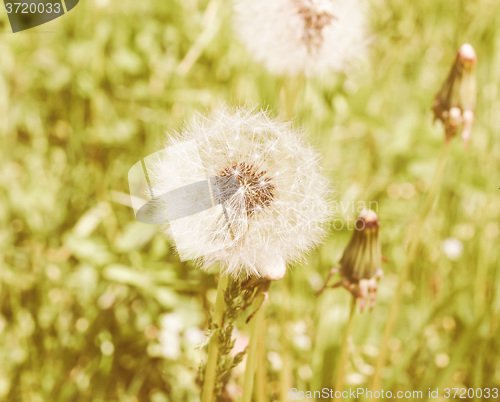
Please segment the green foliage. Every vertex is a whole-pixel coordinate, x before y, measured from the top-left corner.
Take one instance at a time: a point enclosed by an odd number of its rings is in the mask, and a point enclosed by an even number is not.
[[[214,278],[180,261],[157,227],[137,223],[128,202],[127,171],[137,160],[159,149],[166,133],[178,129],[196,110],[204,112],[220,102],[259,104],[279,113],[279,93],[284,79],[270,75],[252,60],[232,33],[228,0],[217,10],[215,23],[204,18],[207,1],[123,1],[86,0],[65,16],[23,33],[10,34],[6,13],[0,19],[0,136],[0,401],[198,401],[197,368],[204,354],[195,347],[201,332],[207,329],[214,292]],[[500,266],[499,261],[500,111],[500,6],[495,0],[461,1],[403,1],[375,0],[368,3],[373,34],[366,63],[350,74],[335,74],[307,82],[297,104],[297,122],[308,128],[310,140],[324,155],[323,164],[336,189],[337,219],[353,220],[363,202],[380,214],[382,251],[388,257],[375,311],[354,316],[352,353],[347,366],[347,385],[368,385],[400,268],[405,261],[405,239],[435,166],[444,136],[442,127],[431,122],[431,103],[447,74],[459,45],[469,41],[477,50],[478,105],[469,150],[454,140],[439,197],[423,230],[421,249],[404,293],[383,384],[385,390],[500,386]],[[272,284],[267,311],[267,384],[270,396],[277,394],[283,336],[288,336],[292,350],[292,386],[305,390],[331,386],[351,296],[341,290],[329,291],[317,300],[314,295],[332,266],[337,264],[351,232],[338,226],[323,246],[292,272],[290,305],[282,306],[283,283]],[[189,69],[179,67],[209,22],[218,28]],[[452,260],[443,252],[443,240],[454,237],[463,245],[463,254]],[[287,335],[279,332],[283,308],[288,311]],[[242,373],[236,366],[231,381],[240,382]],[[244,340],[246,325],[239,319],[240,338]]]

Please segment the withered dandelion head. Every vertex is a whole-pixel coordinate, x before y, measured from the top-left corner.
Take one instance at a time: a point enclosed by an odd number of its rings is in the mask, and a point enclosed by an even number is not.
[[[303,132],[292,127],[289,122],[282,122],[272,117],[266,112],[242,108],[232,109],[223,107],[206,117],[199,114],[178,134],[169,138],[169,146],[190,143],[196,144],[195,151],[184,154],[180,152],[176,154],[176,164],[161,158],[155,162],[149,172],[153,191],[157,194],[166,194],[179,177],[185,177],[191,171],[201,172],[210,184],[213,207],[198,213],[169,221],[170,231],[178,251],[189,258],[197,260],[204,269],[218,262],[222,272],[243,279],[251,277],[261,277],[269,279],[279,279],[284,276],[287,264],[300,259],[320,241],[325,233],[325,224],[329,216],[328,200],[329,196],[328,182],[321,173],[319,154],[303,142]],[[196,194],[187,193],[183,200],[185,204],[194,205],[201,203]]]
[[[474,48],[469,44],[464,44],[458,49],[455,61],[447,78],[439,92],[436,94],[433,105],[434,119],[442,122],[445,128],[446,140],[456,136],[460,129],[462,130],[462,136],[466,146],[469,140],[472,126],[474,119],[474,111],[476,104],[476,85],[475,68],[477,61],[477,57]]]
[[[234,0],[235,19],[234,26],[242,41],[256,61],[263,63],[270,72],[277,74],[294,74],[303,73],[309,76],[323,73],[330,70],[339,71],[344,70],[348,62],[362,53],[365,41],[365,17],[357,0]]]
[[[363,311],[366,305],[374,306],[375,302],[378,280],[383,276],[381,248],[379,238],[379,228],[380,224],[377,214],[372,210],[364,210],[360,214],[356,222],[354,231],[340,261],[340,268],[335,268],[331,270],[328,278],[324,286],[319,293],[328,287],[337,287],[342,286],[347,289],[358,302],[361,311]],[[329,278],[340,272],[341,279],[332,286],[328,285]]]

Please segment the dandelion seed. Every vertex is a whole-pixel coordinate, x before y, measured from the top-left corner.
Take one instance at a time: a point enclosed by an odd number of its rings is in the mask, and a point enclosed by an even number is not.
[[[235,13],[234,26],[242,41],[256,61],[263,63],[271,73],[295,75],[303,72],[309,76],[320,74],[330,70],[341,71],[345,69],[347,63],[361,54],[365,43],[365,17],[357,0],[234,0],[234,9]]]

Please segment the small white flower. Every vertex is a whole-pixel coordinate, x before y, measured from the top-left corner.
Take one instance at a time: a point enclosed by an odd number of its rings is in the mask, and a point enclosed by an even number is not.
[[[330,70],[342,71],[350,60],[360,55],[365,46],[365,17],[358,0],[234,0],[234,28],[255,60],[264,64],[269,71],[276,74],[291,74],[304,73],[309,76],[323,73]]]
[[[189,345],[196,346],[200,345],[205,339],[205,334],[202,330],[197,327],[188,327],[184,332],[184,338]]]
[[[447,257],[451,260],[456,260],[462,255],[463,251],[463,245],[461,241],[455,238],[446,238],[442,243],[442,250]]]
[[[311,340],[307,335],[303,334],[298,334],[293,337],[293,341],[296,347],[302,350],[308,350],[310,349],[312,344]]]
[[[178,359],[181,353],[180,335],[176,332],[170,332],[166,330],[162,330],[158,336],[161,348],[161,355],[166,358],[173,360]]]
[[[180,144],[195,144],[196,152],[178,152],[174,159],[160,156],[148,169],[153,193],[158,195],[168,193],[172,188],[172,183],[195,182],[189,178],[190,173],[199,178],[201,173],[212,186],[212,194],[216,207],[170,221],[170,227],[178,252],[188,258],[197,260],[204,269],[221,262],[221,272],[242,278],[253,276],[279,280],[284,276],[287,264],[299,260],[321,240],[325,233],[325,224],[329,216],[328,195],[328,181],[322,176],[317,153],[302,141],[303,132],[292,128],[291,124],[278,121],[262,111],[222,108],[208,117],[198,115],[179,133],[168,140],[169,149],[181,149]],[[194,205],[203,204],[195,192],[186,191],[183,196],[175,198],[176,208],[189,210]]]
[[[181,316],[175,313],[169,313],[163,315],[160,320],[161,325],[162,329],[166,329],[168,331],[175,332],[179,332],[184,328],[184,324]]]
[[[184,327],[182,317],[175,313],[169,313],[162,316],[160,320],[160,331],[158,337],[160,344],[161,355],[169,359],[175,360],[180,356],[181,350],[180,333]]]
[[[267,358],[271,364],[271,368],[275,371],[281,371],[283,367],[283,362],[281,357],[277,352],[271,351],[267,354]]]

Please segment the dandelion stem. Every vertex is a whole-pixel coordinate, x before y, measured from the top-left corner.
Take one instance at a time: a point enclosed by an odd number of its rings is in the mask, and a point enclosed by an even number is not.
[[[215,332],[213,333],[208,346],[208,356],[205,371],[201,402],[214,402],[214,391],[218,359],[219,357],[219,343],[220,327],[221,329],[224,310],[224,292],[228,285],[229,278],[225,275],[220,275],[217,288],[217,293],[213,317],[213,324],[215,328]]]
[[[284,279],[282,288],[283,296],[283,302],[284,310],[282,311],[280,332],[281,330],[282,350],[281,356],[283,364],[283,367],[280,373],[280,402],[285,402],[289,400],[289,392],[291,387],[292,375],[292,360],[290,356],[287,328],[286,329],[289,316],[288,308],[291,290],[291,280]],[[287,76],[283,78],[282,86],[280,94],[281,112],[285,118],[290,119],[294,118],[296,114],[296,107],[298,98],[302,90],[305,81],[304,76],[301,74],[296,77]]]
[[[203,16],[204,29],[193,45],[178,66],[176,72],[181,76],[187,75],[197,60],[198,59],[217,33],[221,26],[219,10],[222,2],[219,0],[212,0],[208,5]]]
[[[290,304],[290,292],[292,276],[286,276],[282,282],[282,310],[280,319],[281,349],[282,368],[280,372],[279,382],[280,381],[279,393],[280,397],[279,402],[288,402],[292,379],[292,367],[293,363],[290,354],[290,341],[287,326],[290,316],[290,312],[289,308]]]
[[[266,371],[265,362],[266,364],[265,349],[265,320],[260,327],[257,350],[257,357],[256,380],[256,402],[265,402],[268,400],[267,396]]]
[[[374,375],[372,382],[372,386],[373,394],[381,388],[382,372],[386,362],[388,343],[393,333],[404,287],[409,275],[410,269],[413,265],[417,254],[420,242],[420,233],[431,210],[437,195],[442,178],[449,152],[450,142],[445,140],[443,144],[436,168],[430,185],[427,191],[425,199],[417,221],[412,227],[408,244],[407,255],[406,262],[399,276],[399,280],[386,324],[383,337],[381,344]],[[372,398],[375,402],[378,398]]]
[[[345,373],[345,368],[347,360],[349,354],[348,347],[348,341],[350,334],[352,326],[356,305],[356,300],[353,296],[350,310],[349,317],[346,326],[341,346],[341,355],[337,371],[335,383],[335,392],[336,396],[338,390],[341,395],[344,385]],[[336,397],[334,401],[336,402],[342,400],[341,396],[340,398]]]
[[[244,378],[242,402],[251,402],[253,393],[253,384],[257,360],[258,344],[265,312],[265,303],[263,303],[265,296],[262,292],[256,299],[254,305],[260,307],[250,322],[251,326],[250,340],[247,352],[247,357]]]
[[[296,109],[297,101],[302,89],[305,80],[301,74],[296,77],[284,77],[280,94],[281,108],[283,114],[286,118],[290,119],[295,117],[296,113]]]
[[[280,383],[279,390],[280,402],[285,402],[289,400],[289,392],[291,387],[292,377],[292,360],[290,355],[287,328],[287,324],[290,315],[285,306],[281,317],[281,325],[280,329],[281,333],[282,347],[281,357],[283,363],[283,367],[280,373]],[[297,76],[287,76],[283,78],[280,94],[281,112],[284,117],[288,119],[293,119],[296,115],[297,102],[305,81],[303,74]],[[282,289],[283,295],[283,305],[288,307],[291,291],[291,281],[285,278]]]

